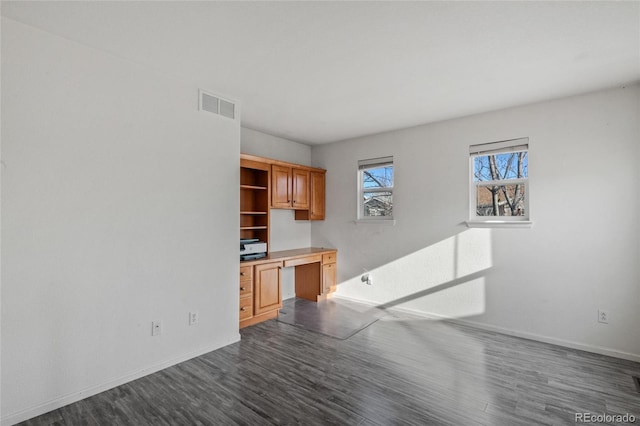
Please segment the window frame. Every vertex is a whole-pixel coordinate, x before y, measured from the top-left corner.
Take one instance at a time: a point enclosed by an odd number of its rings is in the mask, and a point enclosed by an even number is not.
[[[530,206],[530,180],[528,171],[529,145],[529,137],[521,138],[495,142],[473,145],[469,146],[469,220],[466,222],[468,227],[530,227],[532,224]],[[523,184],[524,188],[524,205],[525,215],[521,216],[477,216],[477,192],[478,188],[498,185],[512,185]],[[527,152],[527,177],[500,180],[484,181],[475,182],[475,165],[474,160],[478,157],[508,153],[512,152]]]
[[[358,166],[357,170],[358,176],[357,182],[358,186],[357,195],[357,222],[362,223],[374,223],[395,224],[395,220],[394,199],[393,195],[395,183],[395,168],[393,156],[387,156],[362,160],[358,160]],[[375,193],[377,192],[389,192],[391,196],[392,212],[392,216],[366,216],[364,210],[364,196],[368,193]],[[393,179],[392,186],[386,187],[364,188],[364,170],[380,168],[389,166],[393,167]]]

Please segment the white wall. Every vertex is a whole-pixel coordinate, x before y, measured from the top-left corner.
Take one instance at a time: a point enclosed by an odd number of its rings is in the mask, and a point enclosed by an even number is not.
[[[256,130],[245,127],[241,127],[241,152],[248,154],[304,165],[311,165],[311,147],[301,143],[275,136]]]
[[[241,127],[241,152],[248,154],[304,165],[311,165],[311,147],[303,144],[271,135],[252,129]],[[309,247],[311,242],[311,226],[309,221],[295,221],[293,210],[277,209],[271,209],[270,232],[271,244],[269,250],[275,251]],[[295,297],[295,280],[293,268],[283,268],[281,282],[283,299]]]
[[[339,248],[339,283],[337,295],[438,316],[450,317],[511,333],[640,361],[640,263],[640,229],[638,225],[640,169],[640,87],[632,86],[474,116],[331,144],[312,147],[313,165],[327,169],[327,220],[312,224],[312,244]],[[468,145],[509,139],[530,137],[530,210],[534,226],[530,229],[467,229],[462,223],[468,218]],[[395,226],[353,224],[356,214],[356,160],[394,155],[396,187],[394,194]],[[610,318],[608,326],[597,322],[597,308],[609,309]],[[371,271],[374,285],[368,287],[360,281],[361,273]]]
[[[228,248],[237,247],[240,123],[197,111],[197,87],[162,75],[138,65],[3,18],[2,23],[2,347],[2,423],[11,424],[238,340],[238,313],[237,282],[238,255]],[[164,335],[151,337],[151,320],[164,321]],[[198,309],[201,323],[188,327],[188,312]]]
[[[1,170],[3,162],[2,159],[1,140],[2,128],[2,108],[1,106],[2,102],[0,102],[0,321],[2,317],[2,263],[1,247],[2,247],[1,239],[2,229],[2,222],[1,218],[2,214],[2,174]],[[0,425],[2,422],[2,388],[1,384],[2,376],[2,328],[0,322]],[[0,19],[0,42],[1,44],[2,24],[2,19]],[[2,93],[1,86],[1,77],[0,80],[0,94]],[[2,7],[0,3],[0,11]],[[0,52],[2,50],[0,45]],[[1,69],[0,71],[0,78],[1,76]]]

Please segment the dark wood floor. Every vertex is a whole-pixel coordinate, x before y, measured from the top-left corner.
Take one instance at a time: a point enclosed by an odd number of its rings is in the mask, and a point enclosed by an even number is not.
[[[346,340],[338,340],[273,320],[242,330],[242,341],[23,423],[27,425],[253,425],[289,424],[318,425],[492,425],[575,424],[575,413],[610,414],[632,414],[640,421],[640,396],[632,380],[632,375],[640,375],[640,364],[563,348],[444,322],[432,321],[397,313],[390,314]]]

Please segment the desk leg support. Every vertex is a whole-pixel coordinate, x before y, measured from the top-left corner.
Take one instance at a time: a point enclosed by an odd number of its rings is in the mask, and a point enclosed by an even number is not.
[[[321,293],[321,265],[318,261],[310,264],[299,265],[295,267],[295,292],[297,297],[316,302],[318,297]]]

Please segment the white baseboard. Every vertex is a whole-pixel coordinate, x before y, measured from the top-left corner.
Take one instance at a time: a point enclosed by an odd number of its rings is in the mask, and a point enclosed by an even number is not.
[[[568,340],[560,339],[508,328],[467,320],[439,315],[404,307],[396,307],[388,308],[388,310],[402,312],[435,320],[441,320],[477,328],[484,330],[551,344],[568,348],[604,355],[636,362],[640,362],[640,355],[603,347],[586,344]],[[333,298],[343,299],[354,302],[375,306],[380,305],[380,303],[367,300],[357,299],[334,294]]]
[[[172,359],[164,361],[124,375],[116,379],[81,390],[52,400],[37,406],[3,417],[0,422],[1,426],[10,426],[46,413],[105,391],[154,373],[218,349],[227,345],[238,342],[240,338],[239,332],[236,338],[226,343],[207,346],[198,350],[192,351]]]

